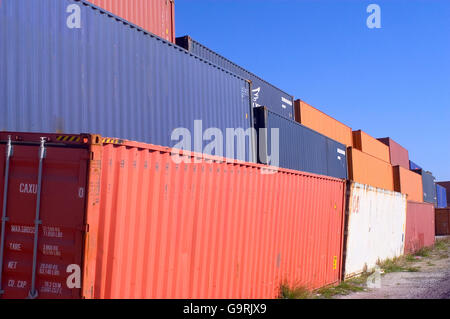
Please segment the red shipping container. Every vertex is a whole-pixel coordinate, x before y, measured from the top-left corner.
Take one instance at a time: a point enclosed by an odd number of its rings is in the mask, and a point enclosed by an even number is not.
[[[385,144],[385,145],[389,146],[390,160],[391,165],[394,166],[400,166],[404,168],[409,170],[409,154],[408,150],[403,147],[399,144],[390,138],[389,137],[387,138],[379,138],[378,140]]]
[[[410,254],[416,252],[422,248],[434,245],[435,241],[435,215],[434,211],[435,209],[433,204],[408,201],[407,206],[405,241],[405,254]]]
[[[435,217],[436,235],[439,236],[450,236],[450,208],[445,208],[443,209],[435,209]]]
[[[225,162],[219,158],[197,155],[184,155],[191,163],[175,163],[168,148],[92,135],[68,135],[17,133],[0,133],[0,154],[11,154],[0,158],[2,184],[0,191],[5,196],[1,203],[4,210],[4,241],[2,278],[3,298],[24,298],[30,294],[42,298],[277,298],[281,283],[303,286],[312,289],[339,283],[341,277],[345,192],[345,180],[281,169],[273,170],[258,164],[238,162]],[[67,271],[70,265],[80,266],[82,275],[81,289],[69,289],[66,283],[69,275]],[[11,152],[7,152],[9,134],[12,138]],[[46,137],[45,142],[40,142],[40,136]],[[36,237],[35,226],[39,229]]]
[[[138,26],[145,30],[150,32],[175,44],[175,17],[174,0],[88,0],[93,4]]]

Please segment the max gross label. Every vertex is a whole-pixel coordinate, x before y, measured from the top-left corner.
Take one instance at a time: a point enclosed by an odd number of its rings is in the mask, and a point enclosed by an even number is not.
[[[199,302],[198,304],[192,303],[183,306],[183,314],[188,315],[192,315],[189,317],[196,318],[219,317],[226,317],[230,318],[235,317],[243,318],[248,317],[257,317],[263,315],[267,313],[267,304],[249,303],[233,303],[217,305],[210,304],[208,305],[203,305]]]

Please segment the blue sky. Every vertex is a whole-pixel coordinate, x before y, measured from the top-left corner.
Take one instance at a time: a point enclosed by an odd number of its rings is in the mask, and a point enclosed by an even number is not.
[[[338,0],[176,0],[176,36],[188,35],[298,98],[301,98],[355,129],[362,129],[375,137],[391,137],[409,150],[411,159],[427,170],[432,171],[438,180],[450,180],[450,0],[388,0],[384,1]],[[368,4],[377,3],[381,8],[381,29],[369,29],[366,25]]]

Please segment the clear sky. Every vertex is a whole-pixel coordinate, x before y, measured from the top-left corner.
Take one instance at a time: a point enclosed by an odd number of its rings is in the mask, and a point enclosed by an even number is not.
[[[450,180],[450,0],[283,0],[175,0],[177,36],[190,35],[196,40],[207,46],[298,98],[302,99],[350,126],[355,130],[361,129],[375,137],[391,137],[409,150],[411,159],[425,169],[433,172],[438,180]],[[381,29],[369,29],[365,22],[370,15],[366,10],[370,4],[378,4],[381,9]]]

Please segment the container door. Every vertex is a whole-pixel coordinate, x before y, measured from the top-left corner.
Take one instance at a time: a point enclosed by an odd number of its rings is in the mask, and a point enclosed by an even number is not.
[[[7,145],[1,143],[0,148],[0,197],[0,206],[2,210],[2,225],[4,230],[0,235],[3,239],[3,248],[1,257],[1,277],[0,298],[8,299],[35,298],[49,299],[60,298],[80,298],[82,290],[77,288],[80,279],[78,271],[81,267],[84,226],[84,213],[86,188],[87,150],[36,145],[32,146],[12,145],[12,150],[8,166]],[[39,199],[39,175],[41,175],[41,194]],[[43,152],[42,165],[40,171],[40,156]],[[36,237],[34,229],[38,229]]]

